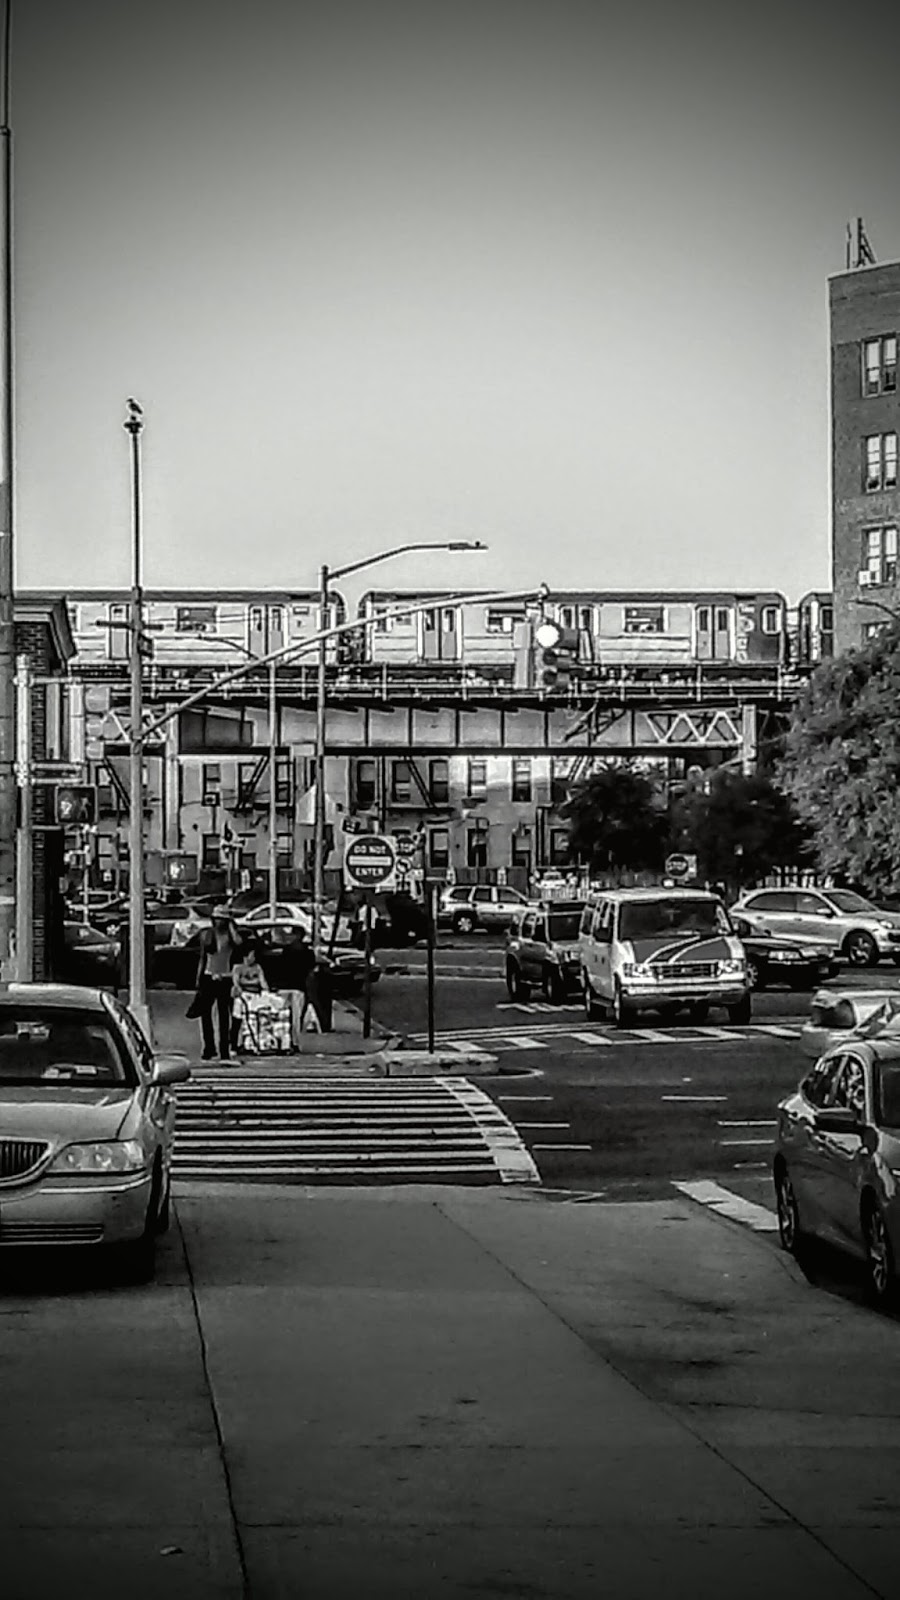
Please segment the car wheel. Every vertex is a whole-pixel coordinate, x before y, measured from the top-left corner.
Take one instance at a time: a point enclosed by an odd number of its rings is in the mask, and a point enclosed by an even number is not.
[[[597,1002],[590,982],[585,974],[583,984],[583,995],[585,1014],[587,1021],[593,1021],[598,1020],[600,1014]]]
[[[454,921],[454,930],[459,933],[464,934],[468,934],[474,931],[476,925],[475,920],[472,914],[468,912],[464,912],[457,915]]]
[[[544,970],[542,978],[542,991],[545,999],[549,1004],[558,1005],[563,1003],[566,997],[564,984],[561,973],[556,969],[551,967]]]
[[[730,1022],[739,1025],[746,1025],[751,1021],[752,1011],[752,1001],[749,991],[737,1003],[727,1006],[727,1014]]]
[[[762,968],[759,962],[753,958],[748,958],[746,964],[747,976],[749,987],[753,991],[764,989],[765,985],[762,973]]]
[[[802,1229],[796,1197],[788,1171],[785,1165],[779,1162],[774,1174],[779,1237],[783,1249],[797,1258],[802,1255],[806,1239]]]
[[[508,977],[508,986],[510,995],[513,1000],[524,1002],[529,1001],[531,990],[530,985],[523,979],[520,968],[514,964],[510,965]]]
[[[633,1009],[623,995],[620,982],[617,978],[615,981],[612,1005],[612,1020],[615,1027],[621,1029],[631,1027],[633,1020]]]
[[[879,958],[878,948],[873,937],[864,930],[857,930],[850,933],[844,941],[843,952],[849,964],[854,967],[868,967],[877,965]]]
[[[896,1296],[896,1285],[893,1255],[885,1217],[878,1203],[870,1194],[864,1201],[861,1219],[866,1261],[866,1283],[867,1295],[872,1304],[883,1307],[892,1304]]]
[[[696,1025],[702,1025],[707,1021],[709,1013],[709,1003],[705,1001],[700,1001],[689,1004],[688,1009],[688,1018],[690,1023]]]

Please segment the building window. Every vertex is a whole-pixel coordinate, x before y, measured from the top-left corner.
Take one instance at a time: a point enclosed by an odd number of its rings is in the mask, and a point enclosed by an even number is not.
[[[898,530],[896,524],[866,529],[863,534],[863,571],[868,574],[868,584],[873,585],[894,584],[897,574]]]
[[[532,845],[531,830],[527,828],[520,828],[513,833],[511,839],[511,865],[515,867],[523,867],[530,870]]]
[[[777,634],[779,630],[779,608],[774,605],[763,607],[761,620],[763,633],[771,635]]]
[[[865,396],[894,392],[896,388],[897,372],[897,338],[895,333],[864,341],[862,347],[862,389]]]
[[[486,829],[468,829],[467,834],[467,866],[474,869],[487,867],[487,859],[488,834]]]
[[[367,810],[374,806],[376,800],[377,784],[377,776],[376,761],[367,759],[357,761],[355,772],[355,795],[357,807],[363,810]]]
[[[216,606],[188,605],[186,606],[177,606],[175,612],[175,631],[181,633],[214,633],[217,629],[217,611]]]
[[[565,803],[568,797],[568,763],[565,758],[561,761],[556,758],[551,758],[550,785],[550,802],[552,808],[557,809]]]
[[[472,798],[485,797],[487,792],[487,760],[470,758],[468,764],[468,796]]]
[[[871,492],[897,487],[897,463],[898,445],[896,432],[866,436],[864,443],[865,454],[864,477],[865,492]]]
[[[430,831],[429,838],[429,865],[436,870],[446,870],[449,864],[449,831],[445,829],[435,829]]]
[[[291,833],[276,835],[276,862],[278,867],[288,869],[293,866],[293,839]]]
[[[392,765],[391,786],[391,797],[393,802],[402,804],[411,802],[412,796],[412,772],[410,763],[406,761],[394,761]]]
[[[278,759],[276,765],[276,807],[281,810],[289,810],[293,803],[293,774],[291,760],[288,756],[287,758]]]
[[[513,757],[512,762],[512,790],[511,797],[513,802],[531,803],[532,795],[532,766],[530,757]]]
[[[567,829],[553,827],[550,831],[550,865],[557,866],[567,864],[569,859],[569,835]]]
[[[440,758],[429,761],[429,789],[432,805],[447,805],[449,801],[449,762],[445,759]]]
[[[215,834],[202,835],[201,846],[201,867],[209,869],[217,869],[221,864],[221,853],[219,836]]]
[[[624,611],[624,633],[629,634],[662,634],[665,630],[665,615],[663,606],[625,606]]]
[[[890,625],[889,620],[886,619],[864,624],[863,629],[863,636],[866,642],[870,642],[886,632]]]
[[[207,806],[215,806],[221,803],[222,772],[220,763],[204,763],[202,777],[202,803]]]

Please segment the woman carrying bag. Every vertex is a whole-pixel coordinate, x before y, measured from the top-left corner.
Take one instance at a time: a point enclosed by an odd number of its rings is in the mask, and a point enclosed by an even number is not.
[[[219,905],[213,912],[212,925],[201,934],[196,1000],[191,1008],[197,1007],[202,1029],[203,1047],[202,1060],[215,1059],[214,1013],[217,1021],[220,1060],[230,1061],[231,1010],[232,1006],[232,968],[242,948],[242,939],[227,908]]]

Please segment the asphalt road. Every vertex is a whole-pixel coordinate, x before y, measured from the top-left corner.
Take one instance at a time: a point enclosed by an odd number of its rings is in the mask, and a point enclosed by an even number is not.
[[[730,1027],[724,1013],[711,1012],[707,1029],[664,1025],[650,1012],[642,1020],[645,1026],[619,1033],[604,1023],[587,1023],[579,1003],[550,1008],[539,1000],[523,1007],[511,1004],[504,985],[502,941],[455,941],[437,952],[436,1027],[438,1039],[478,1045],[495,1056],[502,1075],[477,1079],[520,1131],[546,1186],[619,1199],[661,1198],[676,1183],[708,1178],[756,1203],[771,1205],[769,1154],[778,1100],[794,1088],[807,1067],[797,1036],[809,1011],[810,993],[768,989],[754,996],[753,1022],[746,1028]],[[375,1013],[380,1022],[422,1043],[427,1022],[424,951],[381,953],[385,974],[377,990]],[[830,986],[900,988],[900,973],[884,964],[873,970],[841,974]]]

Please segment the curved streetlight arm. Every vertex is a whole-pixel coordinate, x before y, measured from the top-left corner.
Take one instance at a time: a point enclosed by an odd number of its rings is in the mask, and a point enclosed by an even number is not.
[[[328,579],[336,581],[353,573],[403,554],[426,550],[457,552],[462,551],[482,551],[489,548],[483,541],[470,541],[422,542],[414,542],[401,545],[336,569],[326,568]]]

